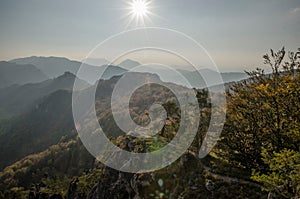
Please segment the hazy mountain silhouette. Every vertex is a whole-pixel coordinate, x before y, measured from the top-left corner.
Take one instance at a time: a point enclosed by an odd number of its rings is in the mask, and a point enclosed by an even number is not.
[[[221,84],[223,83],[236,82],[241,80],[247,78],[247,74],[245,73],[238,72],[220,73],[217,72],[209,69],[202,69],[197,72],[193,71],[189,71],[179,70],[183,75],[183,76],[187,78],[193,87],[202,88],[209,87]],[[220,74],[224,82],[219,82],[218,79],[218,78]],[[208,79],[208,82],[204,81]]]
[[[235,82],[247,78],[247,74],[245,73],[236,72],[224,73],[219,73],[215,71],[208,69],[205,68],[198,71],[190,71],[182,69],[175,69],[171,71],[170,69],[165,68],[158,65],[148,65],[136,70],[139,72],[146,72],[158,74],[160,76],[161,80],[165,82],[169,82],[188,87],[203,88],[221,84],[224,83]],[[220,81],[219,79],[220,75],[222,79]]]
[[[51,78],[57,77],[58,76],[68,71],[74,74],[76,74],[77,71],[81,64],[81,63],[76,61],[72,61],[66,58],[60,57],[43,57],[31,56],[33,57],[28,57],[15,59],[10,61],[19,64],[30,64],[34,65],[39,69],[42,71]]]
[[[142,64],[138,62],[133,60],[127,59],[118,64],[120,67],[124,68],[129,70],[132,69],[137,66],[141,65]]]
[[[82,64],[81,62],[69,60],[69,59],[61,57],[43,57],[31,56],[33,57],[20,58],[9,61],[11,62],[21,64],[32,64],[42,71],[51,78],[54,78],[66,72],[70,72],[76,74]],[[123,74],[126,70],[117,66],[110,66],[106,68],[106,65],[98,66],[90,65],[90,59],[84,64],[85,72],[77,76],[80,78],[92,84],[96,81],[90,81],[91,79],[95,80],[100,78],[100,74],[103,72],[102,79],[108,79],[113,76]]]
[[[178,66],[173,68],[178,72],[178,74],[170,73],[170,69],[164,68],[150,64],[136,70],[139,72],[146,72],[155,73],[159,75],[162,80],[166,82],[170,82],[190,87],[203,88],[221,84],[223,82],[217,81],[220,74],[224,83],[235,82],[247,78],[247,74],[240,72],[235,72],[219,73],[215,71],[210,69],[204,68],[198,71],[193,71],[185,70],[184,67],[180,67]],[[137,66],[142,65],[139,62],[128,59],[119,64],[122,68],[131,69],[135,68]],[[185,82],[187,81],[182,80],[182,75],[190,84],[190,85]],[[209,81],[205,83],[205,79]]]
[[[56,78],[48,80],[38,83],[33,83],[22,85],[15,85],[8,87],[0,89],[0,110],[2,110],[2,117],[6,117],[18,114],[27,111],[34,106],[35,101],[45,96],[49,95],[49,94],[58,90],[72,90],[76,76],[69,72],[65,72],[64,74]],[[78,82],[79,88],[84,88],[90,85],[86,82],[79,79]]]
[[[191,87],[202,88],[209,86],[218,85],[223,82],[217,81],[219,74],[218,72],[208,69],[202,69],[197,72],[193,71],[184,70],[184,66],[182,69],[176,69],[180,74],[171,74],[169,69],[156,67],[154,71],[153,66],[149,65],[137,70],[137,72],[147,72],[159,74],[161,79],[164,81],[189,86],[189,84],[186,84],[182,79],[181,75],[183,75],[190,83]],[[67,71],[76,74],[78,70],[82,63],[77,61],[72,61],[66,58],[56,57],[40,57],[32,56],[34,57],[21,58],[10,61],[23,64],[32,64],[41,70],[50,77],[55,77],[62,74]],[[100,74],[103,72],[102,79],[109,79],[113,76],[120,75],[124,73],[128,70],[135,68],[137,66],[142,65],[138,62],[133,60],[127,59],[123,61],[117,66],[110,66],[104,71],[106,65],[100,66],[101,64],[108,63],[108,61],[104,59],[93,59],[89,58],[84,60],[85,64],[85,73],[78,76],[80,78],[85,80],[91,84],[95,83],[95,81],[89,81],[89,79],[94,79],[92,80],[100,79]],[[248,76],[244,73],[238,72],[230,72],[228,73],[220,73],[223,79],[224,83],[241,80],[246,78]],[[205,82],[203,77],[209,81],[210,82]]]
[[[6,87],[14,84],[18,84],[20,85],[28,83],[34,83],[43,81],[48,79],[48,78],[42,71],[38,69],[34,66],[29,64],[23,65],[19,65],[19,64],[2,61],[0,63],[0,88]]]
[[[101,66],[110,64],[110,62],[108,60],[99,58],[87,58],[83,60],[82,61],[82,62],[87,64],[97,66]]]

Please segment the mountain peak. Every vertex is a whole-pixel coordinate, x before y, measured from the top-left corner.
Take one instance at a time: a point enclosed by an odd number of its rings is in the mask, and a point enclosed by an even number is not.
[[[67,71],[65,72],[64,73],[64,74],[58,77],[74,77],[74,78],[77,76],[72,73],[68,71]]]
[[[134,60],[128,59],[125,60],[118,64],[120,67],[127,69],[131,69],[137,66],[141,65],[142,64]]]

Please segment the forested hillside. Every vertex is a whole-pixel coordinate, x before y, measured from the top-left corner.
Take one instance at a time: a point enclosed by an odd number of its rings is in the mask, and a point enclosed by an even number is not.
[[[30,144],[37,140],[44,141],[49,145],[34,151],[27,152],[10,161],[12,164],[3,169],[0,174],[0,198],[59,198],[78,199],[115,198],[119,199],[128,198],[136,199],[141,198],[198,198],[202,199],[211,198],[272,198],[279,199],[284,198],[295,199],[300,198],[300,91],[300,49],[296,52],[286,52],[284,48],[276,52],[272,51],[263,56],[265,64],[272,70],[272,74],[266,74],[261,68],[248,73],[248,79],[231,85],[226,93],[227,101],[226,121],[220,138],[217,145],[204,160],[197,156],[209,124],[212,106],[209,98],[210,94],[207,89],[193,89],[197,94],[201,116],[200,126],[193,143],[182,157],[164,169],[147,173],[134,174],[117,171],[107,167],[93,158],[85,149],[75,131],[71,119],[70,92],[64,91],[57,91],[44,100],[35,112],[28,115],[28,119],[14,123],[13,127],[4,127],[14,129],[13,133],[3,137],[2,128],[0,134],[9,144],[1,140],[1,163],[4,159],[6,151],[10,151],[12,146],[22,145],[22,140],[30,138],[24,148],[32,148],[38,146]],[[147,107],[139,104],[150,104],[163,100],[162,105],[168,113],[164,127],[154,138],[137,138],[126,132],[122,132],[114,122],[110,107],[110,99],[113,87],[120,77],[114,77],[108,80],[99,80],[96,96],[96,109],[99,122],[104,128],[108,138],[117,146],[125,150],[139,153],[158,150],[171,141],[178,130],[181,118],[181,113],[176,99],[171,91],[157,84],[143,86],[135,92],[131,99],[131,116],[136,123],[143,124],[149,122]],[[137,78],[159,78],[155,75],[139,74]],[[45,114],[49,120],[47,124],[42,122]],[[16,151],[9,156],[15,156],[21,151]],[[30,124],[31,120],[40,122]],[[24,135],[17,134],[24,131]]]

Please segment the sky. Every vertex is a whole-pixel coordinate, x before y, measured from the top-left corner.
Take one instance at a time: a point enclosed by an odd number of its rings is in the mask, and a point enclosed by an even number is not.
[[[146,20],[145,25],[173,29],[185,33],[201,44],[209,53],[221,71],[241,71],[263,66],[262,55],[268,52],[270,48],[277,50],[283,46],[288,50],[294,51],[300,47],[300,0],[253,0],[249,1],[233,0],[184,0],[151,0],[148,10],[156,15],[148,15],[151,20]],[[0,0],[0,60],[8,60],[19,57],[35,56],[57,56],[77,60],[83,60],[95,46],[112,35],[135,27],[134,23],[127,26],[128,20],[125,16],[128,12],[128,1],[121,0],[30,0]],[[174,64],[171,59],[169,64]]]

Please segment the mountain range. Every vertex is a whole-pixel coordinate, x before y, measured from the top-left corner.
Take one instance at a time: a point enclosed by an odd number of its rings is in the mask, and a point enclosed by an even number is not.
[[[218,81],[216,77],[220,74],[223,79],[223,82],[226,83],[230,82],[237,81],[247,78],[246,74],[241,72],[237,72],[219,73],[213,70],[204,68],[198,71],[193,71],[185,70],[183,66],[181,69],[176,69],[180,74],[174,74],[164,68],[155,68],[149,65],[135,71],[138,72],[144,72],[157,73],[163,81],[175,83],[190,87],[202,88],[221,84],[222,82]],[[24,64],[31,64],[51,78],[54,78],[68,71],[74,74],[77,74],[78,70],[82,64],[82,62],[69,60],[70,59],[59,57],[41,57],[34,56],[30,57],[15,59],[10,61],[11,63]],[[116,66],[110,65],[108,68],[107,65],[108,61],[104,59],[89,59],[91,58],[83,60],[85,69],[78,77],[86,81],[91,84],[95,84],[95,81],[88,81],[91,79],[100,79],[99,74],[103,72],[101,79],[108,79],[116,75],[120,75],[126,72],[126,71],[131,70],[137,66],[142,65],[137,61],[128,59],[123,61]],[[183,75],[190,83],[190,85],[181,80],[181,75]],[[205,82],[203,77],[209,81],[210,82]],[[107,67],[105,71],[104,70]]]
[[[76,76],[69,72],[65,72],[64,74],[58,77],[53,79],[49,79],[38,83],[30,83],[23,85],[14,85],[0,89],[0,117],[8,117],[28,111],[29,109],[33,107],[36,100],[40,99],[56,91],[61,90],[67,90],[72,91],[74,83]],[[82,80],[78,79],[78,88],[85,88],[89,86],[89,84]]]
[[[4,61],[0,61],[0,88],[2,88],[13,85],[14,84],[18,84],[20,85],[28,83],[34,83],[43,81],[48,79],[49,77],[42,72],[41,70],[37,69],[34,65],[28,64],[24,64],[22,65],[14,63]]]
[[[99,74],[103,73],[101,79],[108,79],[113,76],[122,74],[127,71],[120,67],[111,65],[107,66],[108,65],[102,65],[98,66],[94,65],[90,65],[89,62],[84,64],[82,62],[70,60],[66,58],[62,57],[41,57],[33,56],[29,57],[14,59],[10,61],[11,63],[22,64],[29,64],[33,65],[38,69],[42,71],[50,78],[55,78],[67,72],[72,73],[91,84],[95,83],[96,79],[100,79]],[[82,64],[83,64],[85,70],[78,75],[76,75],[79,69]],[[95,81],[89,81],[93,79]]]

